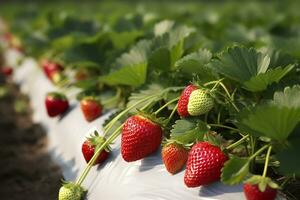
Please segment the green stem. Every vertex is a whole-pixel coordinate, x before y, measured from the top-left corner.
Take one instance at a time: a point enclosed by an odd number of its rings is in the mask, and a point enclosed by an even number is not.
[[[232,144],[225,148],[228,150],[232,148],[234,148],[239,145],[243,143],[245,139],[246,140],[248,137],[249,139],[249,135],[247,135],[245,136],[236,142]]]
[[[79,178],[77,182],[76,181],[76,185],[81,185],[87,175],[94,164],[97,158],[104,148],[112,142],[119,135],[119,131],[120,131],[123,125],[123,124],[117,128],[110,136],[100,147],[94,154],[90,161],[88,163],[82,174]]]
[[[268,165],[269,163],[270,155],[272,148],[272,146],[269,146],[266,157],[265,165],[264,166],[263,177],[265,178],[267,174]]]
[[[238,129],[224,125],[218,124],[207,124],[210,126],[215,127],[219,127],[229,129],[234,131],[239,132],[239,129]]]
[[[171,104],[175,102],[180,98],[178,97],[174,99],[173,99],[165,104],[157,110],[154,114],[156,115],[160,112],[166,107]]]
[[[221,82],[219,83],[225,92],[228,97],[229,97],[230,101],[230,102],[236,110],[238,113],[240,111],[235,104],[233,99],[232,98],[232,97],[228,91],[225,85]]]
[[[166,125],[168,124],[175,113],[177,109],[178,105],[176,105],[173,109],[169,117],[168,117]]]
[[[150,101],[139,110],[143,111],[149,106],[154,103],[151,101]]]
[[[104,127],[105,133],[106,135],[112,127],[113,127],[114,123],[118,120],[126,113],[130,110],[134,108],[136,106],[143,102],[148,100],[149,99],[154,97],[155,96],[157,95],[152,95],[150,96],[149,96],[146,98],[140,100],[120,113],[113,119]]]
[[[204,86],[206,86],[210,85],[215,84],[225,79],[223,78],[221,79],[220,79],[216,81],[211,81],[204,84]]]
[[[210,89],[210,91],[213,91],[220,83],[223,79],[221,79],[217,81],[213,87],[213,88]]]
[[[266,145],[264,146],[254,153],[249,159],[251,160],[255,158],[257,156],[267,148],[271,145]]]
[[[116,95],[109,99],[105,101],[100,102],[104,105],[114,101],[119,98],[120,98],[121,94],[121,90],[122,89],[118,88],[117,89]]]

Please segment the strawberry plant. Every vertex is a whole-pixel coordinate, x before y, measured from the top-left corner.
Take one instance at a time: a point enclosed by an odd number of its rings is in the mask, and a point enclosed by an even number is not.
[[[3,49],[12,48],[22,49],[26,55],[45,61],[41,62],[46,75],[56,86],[58,91],[67,91],[75,86],[78,90],[77,98],[86,121],[94,121],[106,110],[115,109],[119,110],[106,121],[103,132],[90,138],[83,144],[82,149],[87,166],[75,183],[63,184],[59,197],[76,195],[77,200],[82,198],[86,191],[81,186],[93,165],[101,161],[104,166],[108,153],[108,145],[121,135],[121,148],[120,153],[125,161],[130,162],[142,159],[158,151],[162,144],[161,157],[167,171],[174,175],[184,169],[183,181],[187,187],[197,187],[219,181],[227,185],[244,184],[244,191],[246,199],[274,199],[280,190],[292,197],[287,186],[294,181],[299,181],[300,171],[298,158],[300,142],[299,136],[300,102],[299,60],[300,56],[299,24],[300,20],[296,2],[287,4],[263,2],[236,2],[215,4],[209,3],[163,3],[159,6],[155,2],[142,4],[147,6],[147,11],[136,7],[131,3],[118,7],[108,2],[90,5],[82,8],[67,4],[65,12],[41,7],[42,13],[34,9],[15,10],[15,14],[3,12],[11,28],[2,32]],[[68,109],[68,102],[63,95],[56,93],[47,96],[45,104],[50,117],[60,115]],[[76,13],[83,13],[80,18]]]

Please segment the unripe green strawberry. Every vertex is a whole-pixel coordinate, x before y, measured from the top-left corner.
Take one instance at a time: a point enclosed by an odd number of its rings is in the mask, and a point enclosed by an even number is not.
[[[59,193],[58,200],[80,200],[84,199],[86,192],[82,187],[71,182],[67,182],[62,184],[64,185],[60,188]]]
[[[210,95],[207,91],[201,89],[197,89],[192,92],[189,98],[188,104],[187,109],[188,107],[188,113],[192,116],[198,116],[204,114],[208,112],[213,108],[214,104],[213,98]]]

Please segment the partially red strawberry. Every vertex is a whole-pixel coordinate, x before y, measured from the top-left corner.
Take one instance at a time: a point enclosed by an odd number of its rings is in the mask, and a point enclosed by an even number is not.
[[[184,179],[185,184],[189,187],[196,187],[209,184],[219,180],[221,174],[221,170],[224,164],[229,158],[222,152],[220,148],[211,144],[207,142],[199,142],[193,146],[189,153],[186,170],[185,172]]]
[[[245,183],[243,187],[245,196],[246,196],[247,200],[274,200],[277,194],[277,190],[269,187],[268,185],[264,192],[261,192],[258,187],[258,185],[254,185],[247,183]]]
[[[102,107],[98,100],[96,98],[92,97],[86,97],[81,100],[80,105],[82,111],[86,120],[90,122],[91,121],[92,121],[98,117],[102,114]]]
[[[13,73],[13,68],[8,66],[5,66],[1,68],[1,73],[6,76],[7,76],[7,77],[12,75]]]
[[[94,154],[97,149],[98,148],[105,142],[105,138],[101,137],[96,131],[92,136],[86,139],[82,145],[82,152],[85,159],[87,163],[90,161]],[[94,164],[94,165],[102,163],[108,158],[109,154],[109,148],[105,148],[99,155],[96,160]]]
[[[162,129],[160,125],[154,122],[147,118],[140,115],[136,115],[127,119],[123,126],[122,130],[121,145],[121,153],[124,160],[128,162],[136,161],[145,157],[156,151],[160,146],[162,138]]]
[[[45,103],[48,115],[51,117],[54,117],[59,115],[63,113],[69,108],[69,104],[67,99],[66,96],[60,93],[54,92],[50,92],[52,93],[48,93],[45,100]]]
[[[162,159],[165,166],[168,172],[172,173],[170,174],[175,174],[181,170],[183,168],[187,161],[188,157],[188,149],[181,144],[175,143],[177,142],[171,142],[173,143],[168,143],[163,146],[162,151]]]
[[[182,117],[194,116],[198,116],[204,114],[208,112],[213,108],[214,104],[213,98],[212,98],[209,90],[201,89],[193,85],[190,85],[186,87],[182,93],[178,102],[178,109],[177,107],[178,114]]]
[[[182,117],[188,117],[189,115],[188,110],[188,106],[189,98],[191,94],[193,91],[198,89],[198,87],[194,85],[191,84],[189,85],[185,88],[181,94],[180,98],[178,102],[178,106],[177,110],[178,114]]]
[[[47,61],[49,60],[44,60],[43,62],[42,60],[42,65],[44,72],[48,78],[50,80],[55,83],[57,83],[61,81],[62,79],[62,74],[63,68],[60,64],[53,62]]]

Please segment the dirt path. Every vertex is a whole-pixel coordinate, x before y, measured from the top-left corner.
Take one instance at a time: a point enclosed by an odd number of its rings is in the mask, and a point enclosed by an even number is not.
[[[31,112],[28,108],[26,109],[28,102],[26,98],[20,94],[15,86],[10,85],[9,93],[0,99],[0,200],[52,200],[57,199],[57,193],[60,186],[60,181],[62,178],[61,172],[58,166],[54,164],[50,157],[47,153],[46,148],[47,143],[46,134],[40,126],[32,122],[30,116]],[[0,76],[0,87],[3,87],[3,78]]]

